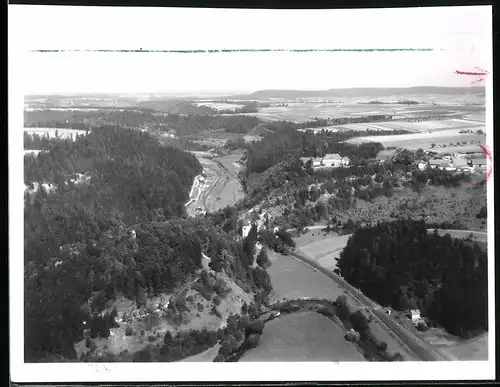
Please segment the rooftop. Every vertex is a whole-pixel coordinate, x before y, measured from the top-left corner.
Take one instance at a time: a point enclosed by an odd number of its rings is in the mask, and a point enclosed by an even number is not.
[[[453,162],[454,166],[459,167],[467,167],[467,160],[465,159],[457,158],[453,160]]]
[[[339,159],[343,158],[338,154],[336,153],[334,154],[326,154],[324,157],[324,159]]]
[[[437,159],[431,159],[433,160],[429,160],[429,164],[434,165],[449,165],[450,163],[450,161],[449,160]]]

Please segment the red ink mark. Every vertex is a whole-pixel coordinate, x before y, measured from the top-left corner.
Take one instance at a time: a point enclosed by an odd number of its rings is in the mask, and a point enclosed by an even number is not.
[[[486,156],[489,161],[489,164],[487,168],[487,171],[483,179],[476,183],[476,184],[481,185],[485,184],[491,177],[493,172],[492,169],[492,153],[488,146],[486,145],[480,144],[478,145],[482,150],[483,152]]]
[[[479,79],[472,82],[471,84],[475,84],[484,81],[486,75],[488,75],[488,72],[477,67],[474,67],[480,72],[469,72],[456,70],[456,74],[460,75],[475,76],[479,76],[483,77]]]

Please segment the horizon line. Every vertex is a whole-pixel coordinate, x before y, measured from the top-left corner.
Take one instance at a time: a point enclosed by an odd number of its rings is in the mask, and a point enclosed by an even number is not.
[[[250,91],[251,90],[219,91],[191,91],[136,91],[132,92],[118,91],[98,91],[100,92],[90,91],[54,92],[30,92],[25,94],[25,96],[34,95],[72,95],[81,94],[90,95],[94,94],[99,95],[106,94],[117,95],[115,94],[130,95],[144,94],[149,95],[153,94],[174,95],[183,94],[187,95],[200,94],[223,94],[228,93],[251,94],[263,91],[291,91],[314,92],[321,92],[337,90],[373,89],[404,89],[427,88],[467,89],[472,88],[485,88],[485,85],[472,85],[457,86],[440,86],[430,85],[408,86],[371,86],[361,87],[363,86],[319,89],[301,89],[297,88],[283,89],[261,89]]]

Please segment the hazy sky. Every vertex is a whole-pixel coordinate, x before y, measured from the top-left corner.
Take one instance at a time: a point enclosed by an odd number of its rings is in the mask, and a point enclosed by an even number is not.
[[[474,71],[476,65],[491,72],[492,45],[491,40],[491,6],[352,10],[248,10],[74,7],[36,6],[9,6],[9,37],[22,59],[8,55],[22,73],[24,93],[115,92],[185,92],[252,91],[260,89],[320,89],[354,87],[397,87],[427,85],[446,86],[468,86],[473,79],[455,74],[455,70]],[[433,52],[247,53],[186,54],[158,53],[28,53],[29,50],[54,49],[62,50],[141,49],[146,50],[245,49],[432,48]]]

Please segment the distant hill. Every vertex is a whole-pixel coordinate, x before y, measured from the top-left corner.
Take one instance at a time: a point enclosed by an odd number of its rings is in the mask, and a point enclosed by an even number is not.
[[[458,87],[446,87],[420,86],[422,87],[398,88],[349,88],[339,89],[317,90],[262,90],[246,95],[235,95],[226,98],[239,99],[249,99],[254,100],[274,98],[292,99],[303,98],[330,98],[353,97],[373,97],[390,96],[408,94],[446,94],[450,95],[471,94],[475,94],[484,95],[486,89],[482,86]]]

